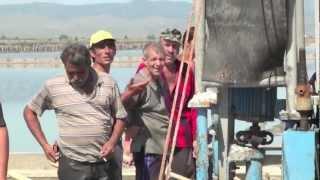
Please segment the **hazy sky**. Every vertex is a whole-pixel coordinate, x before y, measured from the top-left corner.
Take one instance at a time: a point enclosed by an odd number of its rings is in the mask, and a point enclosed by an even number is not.
[[[89,4],[100,3],[117,2],[128,2],[133,0],[1,0],[0,3],[1,4],[19,4],[23,3],[40,2],[49,2],[53,3],[68,4]],[[181,1],[192,2],[192,0],[169,0],[172,1]],[[159,0],[157,1],[162,1],[160,0]],[[136,1],[138,0],[134,0]],[[165,0],[161,0],[163,1]]]

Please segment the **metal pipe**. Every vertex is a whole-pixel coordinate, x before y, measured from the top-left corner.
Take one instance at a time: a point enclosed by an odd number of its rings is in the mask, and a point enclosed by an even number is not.
[[[298,50],[303,49],[305,49],[305,40],[304,36],[305,32],[304,23],[304,0],[296,0],[296,4],[295,8],[296,12],[296,17],[297,37],[297,46]],[[299,51],[298,52],[299,54]]]
[[[289,27],[288,42],[287,51],[285,65],[286,76],[287,92],[287,100],[286,107],[288,115],[288,119],[293,120],[297,120],[299,119],[299,115],[296,110],[295,105],[296,94],[295,93],[295,89],[297,85],[297,40],[296,36],[297,32],[296,27],[296,13],[295,8],[296,0],[291,0],[293,1],[288,1],[289,14],[288,19],[289,17],[288,26]],[[297,115],[296,117],[294,116]]]
[[[260,161],[258,160],[251,160],[250,163],[246,176],[245,180],[261,180],[262,178],[262,165]]]
[[[212,144],[213,144],[213,175],[211,176],[215,177],[219,177],[219,142],[216,140],[214,140]]]
[[[205,50],[205,32],[206,34],[205,27],[205,0],[199,0],[195,1],[195,17],[199,17],[199,25],[197,33],[195,34],[196,38],[195,49],[195,86],[196,92],[202,92],[205,90],[204,89],[201,82],[202,77],[203,65]]]
[[[300,122],[300,126],[303,130],[307,130],[308,128],[308,115],[309,117],[311,110],[312,112],[312,106],[310,93],[310,89],[308,85],[307,76],[306,60],[305,41],[304,19],[304,0],[297,0],[295,8],[296,12],[297,43],[298,61],[297,73],[298,77],[297,83],[296,92],[298,95],[296,97],[296,108],[299,113],[300,113],[301,117]]]
[[[197,108],[198,112],[197,123],[197,141],[198,147],[196,165],[196,179],[199,180],[207,180],[208,178],[208,165],[209,167],[208,160],[208,155],[207,136],[207,108]]]

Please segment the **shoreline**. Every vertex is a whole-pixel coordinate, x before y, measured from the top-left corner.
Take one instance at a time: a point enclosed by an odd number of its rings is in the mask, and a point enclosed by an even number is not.
[[[49,59],[45,58],[47,59],[14,59],[16,60],[11,59],[1,60],[0,58],[0,68],[62,68],[63,66],[62,62],[58,59]],[[112,67],[122,67],[124,68],[137,67],[140,61],[139,62],[140,57],[126,57],[124,58],[115,58],[115,59],[112,63]]]
[[[49,161],[48,161],[43,153],[31,153],[25,152],[27,153],[17,152],[19,153],[14,152],[10,152],[9,158],[8,171],[8,177],[12,179],[26,179],[24,180],[36,178],[47,179],[57,179],[57,170],[54,166],[50,165]]]
[[[53,164],[48,161],[43,153],[22,153],[10,152],[9,160],[8,175],[8,180],[18,179],[21,180],[30,180],[34,179],[41,180],[58,180],[57,175],[57,168]],[[263,166],[263,179],[267,179],[280,180],[282,171],[281,170],[281,162],[279,156],[271,156],[263,161],[266,163]],[[128,167],[130,168],[123,167],[123,180],[135,180],[135,167]],[[244,179],[245,175],[245,165],[240,165],[236,172],[236,179]]]
[[[44,179],[57,180],[57,167],[55,167],[55,164],[46,159],[44,153],[36,152],[35,153],[29,152],[10,152],[9,158],[8,171],[8,175],[9,179],[21,179],[25,180],[30,179]],[[135,171],[134,167],[128,167],[130,168],[123,167],[123,174],[124,180],[129,180],[134,179],[135,175]]]

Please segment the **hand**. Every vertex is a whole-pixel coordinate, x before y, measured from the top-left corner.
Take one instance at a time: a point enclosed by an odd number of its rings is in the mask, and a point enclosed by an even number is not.
[[[126,154],[132,153],[131,145],[132,143],[132,138],[127,138],[129,139],[125,139],[123,142],[123,149],[124,153],[128,153]]]
[[[59,153],[59,149],[57,141],[55,141],[55,143],[53,145],[53,149],[55,153]]]
[[[100,151],[100,154],[101,158],[105,159],[106,158],[114,152],[115,145],[116,144],[110,141],[109,141],[105,143],[102,147]]]
[[[124,141],[123,146],[123,162],[125,166],[129,166],[133,165],[133,155],[131,146],[132,140],[132,138],[129,139]]]
[[[131,79],[127,89],[131,96],[135,95],[143,91],[148,83],[150,82],[150,79],[146,80],[142,82],[136,83],[134,85],[133,80],[134,79]]]
[[[193,144],[193,153],[192,151],[193,158],[197,159],[195,158],[197,158],[197,153],[198,149],[197,142],[195,139],[192,144]]]
[[[133,161],[134,163],[133,158],[133,153],[125,153],[124,151],[123,156],[123,162],[126,167],[129,167],[133,165],[134,164]]]
[[[59,153],[56,147],[55,149],[54,146],[55,145],[47,144],[45,145],[44,145],[43,149],[46,156],[49,161],[50,159],[50,161],[55,163],[59,158]]]
[[[141,58],[140,57],[138,61],[140,64],[144,64],[144,58],[142,57]]]

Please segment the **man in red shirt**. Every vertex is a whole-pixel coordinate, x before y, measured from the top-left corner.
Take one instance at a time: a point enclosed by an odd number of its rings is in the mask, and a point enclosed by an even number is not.
[[[191,68],[189,72],[189,76],[186,87],[185,97],[182,104],[180,104],[181,101],[184,83],[186,77],[187,69],[189,65],[188,63],[178,60],[177,58],[179,51],[181,40],[181,33],[176,29],[168,29],[161,33],[160,38],[160,42],[164,49],[166,54],[165,61],[165,65],[163,69],[163,76],[166,82],[167,87],[169,91],[169,95],[167,100],[167,104],[168,108],[171,112],[174,95],[178,93],[176,105],[174,111],[173,122],[174,128],[177,121],[177,118],[180,105],[182,106],[182,110],[178,132],[173,162],[172,167],[172,171],[178,174],[182,175],[186,177],[190,177],[194,174],[195,168],[195,164],[194,160],[192,156],[193,148],[193,143],[196,137],[196,118],[197,114],[195,109],[189,108],[186,106],[193,96],[195,92],[195,88],[194,75]],[[180,66],[183,66],[183,71],[182,71],[180,84],[181,85],[177,86],[177,82],[179,74],[179,70]]]

